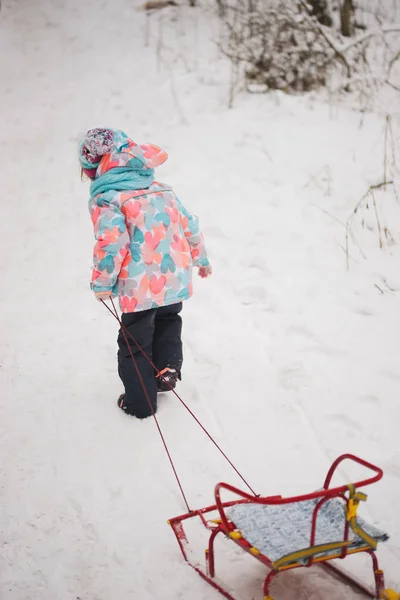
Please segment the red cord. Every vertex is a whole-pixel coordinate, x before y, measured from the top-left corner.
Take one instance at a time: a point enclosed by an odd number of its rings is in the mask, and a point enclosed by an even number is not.
[[[227,456],[215,440],[188,406],[179,395],[176,391],[162,375],[158,369],[144,350],[139,344],[129,331],[123,324],[119,316],[112,297],[110,298],[114,311],[114,313],[102,299],[103,304],[107,309],[119,323],[125,339],[129,348],[131,356],[135,364],[135,366],[141,380],[142,385],[149,402],[161,437],[167,452],[173,469],[186,504],[187,502],[185,497],[164,439],[146,389],[129,344],[126,337],[129,336],[139,350],[145,357],[161,379],[165,382],[180,402],[208,437],[228,463],[252,493],[256,497],[256,493]]]
[[[133,354],[132,349],[130,345],[126,335],[125,329],[126,328],[122,327],[122,332],[135,368],[148,403],[150,407],[153,416],[159,433],[166,452],[176,479],[183,498],[187,508],[189,512],[192,512],[190,508],[177,472],[166,442],[162,432],[157,418],[155,413],[149,396],[141,374],[138,366]],[[114,304],[113,302],[114,310],[115,308]],[[103,304],[105,304],[102,299]]]

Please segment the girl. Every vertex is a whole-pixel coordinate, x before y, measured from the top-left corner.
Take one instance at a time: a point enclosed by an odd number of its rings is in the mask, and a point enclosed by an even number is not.
[[[82,172],[91,179],[89,208],[96,239],[91,287],[97,298],[103,300],[118,296],[122,313],[121,322],[156,366],[162,378],[157,375],[149,362],[132,341],[130,345],[140,376],[137,372],[121,327],[118,338],[118,372],[126,390],[118,400],[118,405],[125,413],[143,419],[157,410],[157,392],[172,389],[181,377],[182,360],[181,319],[182,302],[192,296],[192,266],[198,266],[200,277],[207,277],[212,273],[197,218],[186,210],[170,187],[154,180],[154,168],[165,162],[168,157],[166,152],[154,145],[137,145],[123,131],[97,128],[88,131],[79,145],[79,156]],[[151,402],[152,410],[142,387],[141,377]]]

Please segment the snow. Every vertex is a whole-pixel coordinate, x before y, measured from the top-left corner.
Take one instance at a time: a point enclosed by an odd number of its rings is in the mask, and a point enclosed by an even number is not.
[[[388,225],[392,235],[381,250],[373,206],[363,207],[349,223],[358,245],[348,238],[349,271],[346,267],[346,221],[370,185],[383,182],[385,118],[378,114],[360,113],[318,96],[237,95],[232,109],[228,109],[230,70],[216,48],[220,25],[200,9],[178,8],[145,15],[138,0],[111,2],[46,0],[26,2],[3,2],[0,25],[2,195],[0,233],[2,260],[0,387],[0,598],[6,600],[76,600],[218,598],[218,594],[185,565],[166,519],[186,511],[152,420],[137,422],[118,411],[114,402],[121,390],[115,363],[117,324],[88,290],[93,236],[87,209],[88,186],[80,181],[75,148],[81,133],[90,127],[108,125],[125,129],[140,142],[150,141],[166,148],[171,158],[158,174],[201,219],[214,269],[212,280],[196,282],[196,295],[184,308],[185,372],[179,392],[258,493],[299,494],[319,487],[333,458],[350,451],[383,467],[385,478],[373,487],[360,513],[392,536],[378,551],[388,587],[400,589],[400,449],[398,431],[400,416],[399,258],[400,208],[391,185],[375,194],[381,225]],[[217,481],[243,485],[173,396],[161,397],[158,417],[192,508],[211,504]],[[279,575],[272,591],[279,600],[354,600],[360,596],[316,568]],[[217,545],[217,571],[241,599],[261,597],[262,566],[243,556],[223,540]],[[346,568],[372,584],[372,573],[367,557],[348,558]],[[393,107],[392,124],[399,153],[399,115]],[[342,482],[353,480],[361,473],[343,467]],[[195,542],[202,551],[206,540],[195,530]],[[390,176],[396,176],[390,151]]]

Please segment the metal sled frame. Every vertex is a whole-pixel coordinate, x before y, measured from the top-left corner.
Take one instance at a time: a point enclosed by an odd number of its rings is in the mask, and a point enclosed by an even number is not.
[[[356,515],[359,502],[366,499],[365,495],[355,490],[379,481],[383,474],[381,469],[351,454],[346,454],[341,456],[334,462],[329,470],[322,490],[311,494],[286,498],[279,496],[261,497],[253,496],[225,483],[219,483],[215,488],[215,504],[173,518],[168,521],[174,532],[183,555],[188,564],[205,580],[229,600],[236,600],[215,578],[215,564],[214,543],[217,536],[221,533],[270,569],[264,583],[264,600],[274,600],[270,594],[270,585],[276,576],[285,571],[318,564],[350,586],[362,592],[368,597],[382,600],[400,600],[400,595],[391,590],[385,590],[383,571],[379,567],[376,551],[376,542],[372,539],[368,540],[368,535],[363,539],[365,546],[350,548],[349,533],[350,528],[363,537],[364,531],[357,529]],[[226,509],[238,504],[251,503],[266,505],[280,505],[304,501],[318,499],[313,513],[309,548],[300,550],[287,561],[278,560],[275,563],[248,542],[229,519],[226,513]],[[333,498],[338,498],[344,501],[346,517],[343,539],[327,546],[332,554],[316,557],[315,554],[321,554],[321,546],[315,546],[318,513],[323,504]],[[204,526],[210,533],[208,547],[205,552],[205,568],[189,560],[187,551],[189,543],[184,529],[183,521],[198,517]],[[330,563],[334,559],[343,559],[352,554],[366,552],[371,556],[375,583],[375,589],[369,587]],[[353,461],[375,472],[375,476],[350,485],[333,488],[329,488],[333,476],[339,464],[346,459]],[[222,502],[221,497],[222,489],[239,496],[236,500]],[[219,513],[219,519],[207,520],[206,515],[213,512]]]

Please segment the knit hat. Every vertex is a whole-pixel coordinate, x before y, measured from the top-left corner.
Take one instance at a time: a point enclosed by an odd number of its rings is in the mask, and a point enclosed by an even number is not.
[[[79,154],[80,163],[83,170],[88,177],[94,178],[98,166],[102,157],[103,156],[111,151],[114,134],[113,130],[104,128],[95,128],[88,131],[80,143]]]
[[[168,156],[166,152],[157,146],[150,144],[138,145],[129,138],[126,133],[120,130],[114,130],[107,128],[96,128],[88,131],[80,142],[79,149],[79,160],[84,173],[90,178],[93,179],[100,176],[110,169],[120,167],[125,167],[136,170],[139,169],[152,169],[158,166],[167,160]]]

